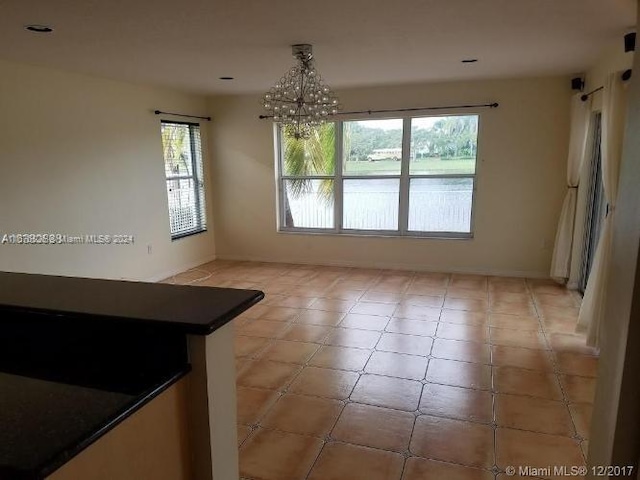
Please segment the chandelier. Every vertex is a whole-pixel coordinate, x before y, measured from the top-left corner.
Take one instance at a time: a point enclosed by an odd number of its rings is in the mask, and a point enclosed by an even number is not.
[[[338,113],[340,106],[337,98],[328,86],[324,84],[321,77],[316,71],[313,60],[312,46],[308,44],[298,44],[292,46],[292,54],[298,60],[298,64],[291,68],[263,97],[263,106],[276,123],[283,125],[286,135],[299,139],[308,139],[316,127],[326,122],[327,118]]]

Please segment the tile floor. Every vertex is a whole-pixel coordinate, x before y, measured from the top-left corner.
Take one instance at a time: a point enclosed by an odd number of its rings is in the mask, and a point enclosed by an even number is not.
[[[451,274],[217,261],[173,277],[174,283],[258,289],[265,291],[266,299],[234,321],[237,363],[238,425],[241,477],[253,480],[410,480],[441,479],[464,480],[505,479],[507,466],[584,465],[598,358],[573,331],[580,297],[550,281]]]

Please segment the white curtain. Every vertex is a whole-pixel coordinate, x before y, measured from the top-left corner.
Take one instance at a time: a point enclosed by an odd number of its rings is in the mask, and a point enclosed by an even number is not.
[[[574,239],[574,228],[577,198],[577,189],[581,170],[586,153],[587,142],[591,113],[591,101],[581,101],[581,94],[577,94],[572,98],[571,111],[571,125],[567,169],[567,191],[564,201],[557,229],[551,267],[551,277],[564,284],[570,276],[571,253]]]
[[[578,330],[587,330],[587,344],[599,348],[600,336],[600,328],[604,320],[607,278],[609,274],[610,254],[613,231],[612,226],[615,213],[615,203],[617,196],[625,118],[625,106],[622,81],[618,72],[609,76],[606,81],[602,93],[602,110],[601,151],[602,173],[604,193],[607,203],[607,215],[604,221],[579,315]]]

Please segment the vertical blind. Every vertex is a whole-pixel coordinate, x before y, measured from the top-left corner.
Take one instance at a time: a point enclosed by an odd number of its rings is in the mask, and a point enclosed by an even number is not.
[[[204,182],[200,125],[192,123],[174,122],[161,121],[161,127],[169,213],[171,235],[172,239],[183,237],[206,230],[206,220]]]

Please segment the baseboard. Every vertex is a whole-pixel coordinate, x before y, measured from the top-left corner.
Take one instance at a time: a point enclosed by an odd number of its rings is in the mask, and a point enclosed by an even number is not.
[[[547,279],[549,276],[549,271],[531,271],[463,268],[453,267],[438,267],[426,265],[410,264],[387,262],[360,262],[338,261],[324,261],[289,259],[268,258],[256,256],[228,255],[217,255],[218,259],[222,260],[245,261],[267,263],[285,263],[299,265],[316,265],[336,267],[357,268],[366,268],[396,270],[453,273],[508,277],[533,278]]]
[[[188,270],[210,262],[216,260],[217,256],[215,254],[200,259],[192,262],[187,263],[181,266],[161,273],[144,280],[146,282],[155,283],[173,276]]]

